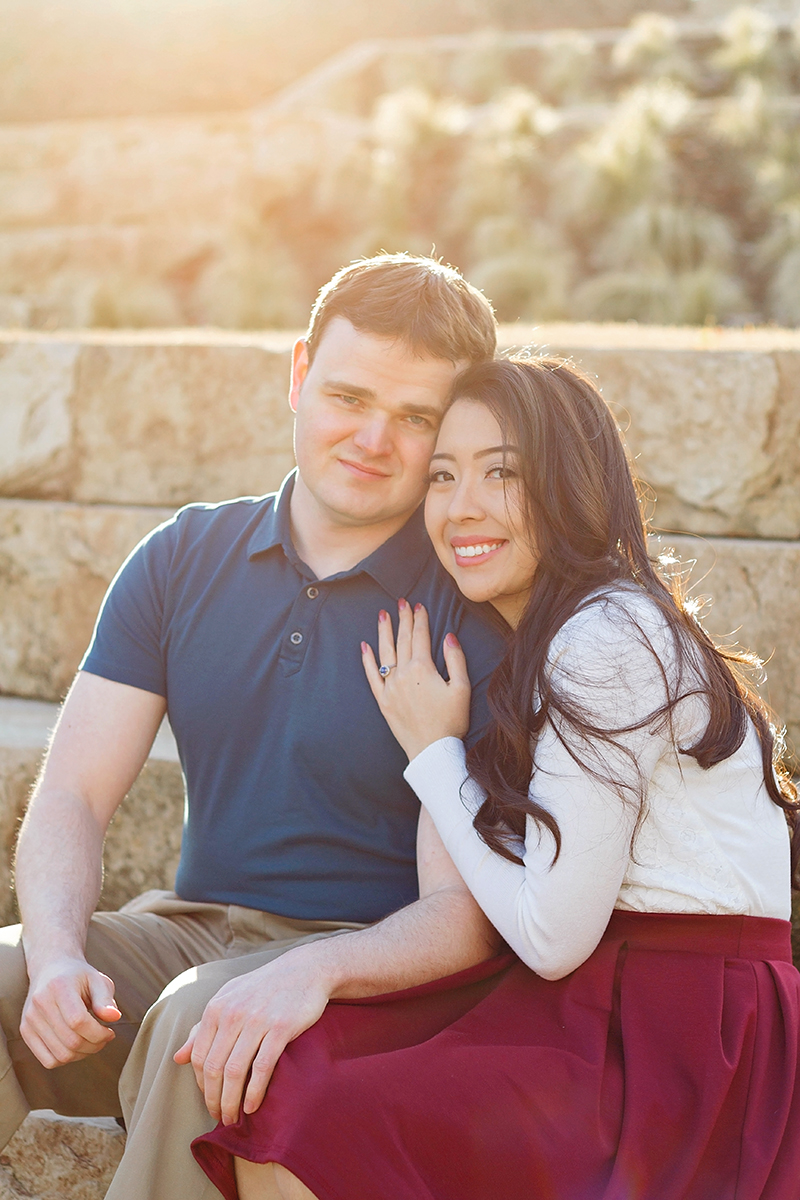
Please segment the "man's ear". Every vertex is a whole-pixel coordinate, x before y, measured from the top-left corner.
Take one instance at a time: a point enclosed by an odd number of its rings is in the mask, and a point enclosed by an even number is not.
[[[290,388],[288,400],[291,410],[296,413],[299,399],[300,390],[307,374],[309,366],[308,350],[305,340],[301,338],[296,341],[293,346]]]

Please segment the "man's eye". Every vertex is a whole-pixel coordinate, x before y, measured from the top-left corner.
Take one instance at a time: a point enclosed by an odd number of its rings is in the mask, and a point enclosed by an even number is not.
[[[337,398],[347,405],[352,406],[357,405],[359,402],[358,398],[345,394],[339,394]]]
[[[430,473],[429,478],[429,484],[448,482],[454,479],[452,473],[444,469],[439,469]]]
[[[416,427],[424,427],[430,424],[428,418],[418,414],[411,414],[406,418],[410,423]]]

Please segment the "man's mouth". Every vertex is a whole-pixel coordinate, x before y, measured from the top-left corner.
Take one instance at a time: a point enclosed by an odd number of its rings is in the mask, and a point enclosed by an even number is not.
[[[364,479],[377,480],[389,478],[389,473],[380,470],[362,463],[351,460],[339,459],[340,464],[356,477]]]

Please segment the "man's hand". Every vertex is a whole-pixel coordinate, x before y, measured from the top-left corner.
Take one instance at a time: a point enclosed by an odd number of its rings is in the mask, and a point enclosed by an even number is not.
[[[323,1013],[331,993],[331,985],[326,983],[321,965],[315,958],[315,948],[325,943],[319,942],[291,950],[260,968],[225,984],[207,1005],[201,1021],[192,1030],[186,1042],[173,1057],[178,1064],[191,1063],[210,1115],[227,1126],[238,1121],[244,1091],[244,1113],[250,1114],[259,1107],[278,1059],[287,1044],[316,1022]],[[250,1079],[245,1093],[245,1084],[250,1071]]]
[[[51,1068],[82,1059],[101,1050],[116,1035],[101,1022],[116,1022],[122,1016],[114,1001],[114,986],[112,980],[93,968],[82,958],[63,957],[51,963],[33,979],[23,1011],[20,1027],[22,1037],[32,1052],[45,1068]]]

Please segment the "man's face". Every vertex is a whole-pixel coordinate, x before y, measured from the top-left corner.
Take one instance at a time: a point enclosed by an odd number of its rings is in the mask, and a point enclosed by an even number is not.
[[[300,478],[326,516],[336,524],[361,526],[391,522],[411,514],[421,501],[427,488],[429,462],[450,385],[465,364],[416,355],[406,343],[358,331],[343,317],[335,317],[324,331],[310,366],[304,342],[295,344],[290,402],[296,414],[295,449]]]

